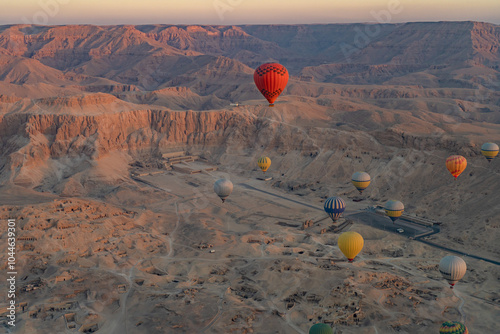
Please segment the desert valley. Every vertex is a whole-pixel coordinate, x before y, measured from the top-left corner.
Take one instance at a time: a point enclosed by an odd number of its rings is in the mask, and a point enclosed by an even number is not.
[[[62,26],[0,25],[0,249],[7,249],[7,219],[16,221],[17,324],[9,327],[7,303],[0,299],[0,333],[306,333],[313,324],[321,322],[344,334],[439,333],[440,324],[447,320],[465,322],[470,333],[495,333],[500,315],[500,204],[500,159],[489,162],[480,154],[484,142],[500,142],[500,25],[477,22],[425,22],[398,24],[251,25],[230,26],[162,25]],[[291,77],[274,107],[269,107],[252,80],[255,68],[268,61],[285,65]],[[467,263],[467,274],[452,290],[437,268],[441,257],[459,254]],[[336,243],[341,232],[358,231],[364,238],[364,250],[349,264]],[[393,224],[379,209],[390,198],[404,202],[406,219],[427,222],[429,233],[420,233],[417,225],[401,220]],[[323,210],[324,200],[339,195],[347,204],[342,218],[334,224]],[[457,154],[467,158],[467,169],[455,180],[446,169],[446,157]],[[213,191],[214,182],[222,177],[231,180],[235,189],[223,204]],[[351,183],[352,173],[366,170],[373,180],[361,196]],[[273,163],[264,175],[257,165],[257,158],[268,155]],[[7,274],[7,250],[0,253],[1,272]],[[8,282],[2,278],[0,289],[7,291]]]

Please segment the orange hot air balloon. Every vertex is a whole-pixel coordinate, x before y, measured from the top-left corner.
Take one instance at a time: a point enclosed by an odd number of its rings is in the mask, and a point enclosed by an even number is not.
[[[448,157],[446,161],[446,166],[450,173],[456,178],[464,171],[467,165],[467,160],[462,156],[458,155],[454,155],[449,157]]]
[[[289,77],[288,71],[283,65],[276,63],[266,63],[261,65],[255,70],[254,75],[254,81],[257,87],[261,93],[268,101],[270,107],[274,106],[274,102],[277,98],[284,90],[287,84]]]

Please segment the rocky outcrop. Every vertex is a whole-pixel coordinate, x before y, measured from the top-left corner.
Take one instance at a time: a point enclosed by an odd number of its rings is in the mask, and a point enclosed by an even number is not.
[[[99,152],[104,153],[119,149],[132,150],[149,148],[153,149],[171,144],[190,143],[205,145],[216,145],[225,140],[225,131],[229,128],[238,126],[242,130],[250,124],[250,120],[246,117],[229,111],[215,112],[178,112],[159,110],[141,110],[105,115],[92,116],[64,115],[19,114],[4,116],[0,123],[1,131],[8,137],[22,137],[32,141],[32,145],[38,147],[47,146],[50,157],[58,157],[93,152],[88,156],[97,158]],[[45,137],[45,141],[39,140],[39,136]],[[16,148],[21,150],[21,147],[11,147],[11,151]]]
[[[460,138],[458,139],[448,135],[438,134],[428,136],[421,136],[391,129],[384,131],[379,131],[373,132],[373,136],[383,145],[408,149],[413,149],[421,151],[440,151],[442,150],[462,155],[466,157],[477,156],[479,155],[477,147],[466,138]]]

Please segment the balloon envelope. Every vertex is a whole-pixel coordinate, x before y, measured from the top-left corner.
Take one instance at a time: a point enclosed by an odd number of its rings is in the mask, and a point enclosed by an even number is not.
[[[338,239],[338,245],[343,254],[348,258],[349,262],[352,262],[353,260],[359,253],[362,249],[364,245],[364,240],[362,236],[358,233],[353,231],[349,231],[341,234]]]
[[[454,155],[449,157],[448,157],[446,161],[446,166],[450,173],[456,178],[464,171],[467,165],[467,160],[462,156],[458,155]]]
[[[445,322],[441,325],[439,333],[442,334],[469,334],[468,330],[465,326],[465,325],[459,322],[454,322],[448,321],[446,322]]]
[[[441,259],[439,266],[439,270],[443,277],[448,280],[448,281],[452,287],[461,279],[462,279],[466,272],[467,267],[465,261],[461,258],[457,256],[446,256]]]
[[[214,192],[221,198],[222,202],[224,202],[226,198],[230,195],[233,190],[233,185],[231,181],[226,179],[218,179],[214,184]]]
[[[498,155],[499,151],[499,147],[497,144],[489,142],[490,143],[484,143],[481,148],[481,152],[484,157],[490,162]]]
[[[402,202],[395,200],[390,200],[385,204],[384,209],[387,215],[393,222],[397,220],[403,213],[404,211],[404,206]]]
[[[258,165],[260,169],[264,172],[266,172],[271,165],[271,159],[267,157],[262,157],[258,159]]]
[[[370,175],[368,173],[364,172],[356,172],[352,175],[351,180],[352,183],[360,193],[361,194],[369,185],[371,181]]]
[[[275,101],[279,95],[283,92],[289,79],[289,75],[287,69],[283,65],[276,63],[266,63],[261,65],[255,70],[254,75],[254,81],[257,87],[261,93],[268,101],[270,106],[273,106]]]
[[[338,197],[330,197],[325,201],[324,205],[324,209],[325,211],[330,217],[334,222],[338,219],[345,210],[346,205],[342,198]]]
[[[314,325],[309,329],[309,334],[333,334],[333,329],[328,325],[323,323],[319,323]]]

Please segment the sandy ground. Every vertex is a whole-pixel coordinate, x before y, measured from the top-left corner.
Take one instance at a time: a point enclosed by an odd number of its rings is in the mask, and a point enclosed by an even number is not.
[[[23,207],[12,193],[19,192],[3,188],[2,197],[11,200],[1,207],[1,218],[17,217],[20,238],[34,238],[19,241],[19,301],[28,303],[19,312],[17,333],[71,333],[77,330],[104,333],[305,333],[314,322],[328,322],[340,333],[435,333],[444,320],[465,321],[471,333],[493,332],[500,310],[498,288],[499,267],[482,261],[467,260],[468,272],[452,291],[437,270],[438,261],[447,253],[399,235],[371,227],[357,219],[344,230],[358,231],[365,239],[365,248],[352,264],[346,261],[337,246],[338,233],[331,231],[331,222],[322,211],[322,198],[318,195],[298,196],[271,186],[280,176],[272,171],[273,181],[259,181],[260,172],[223,170],[192,175],[171,172],[141,177],[151,185],[128,179],[99,199],[57,198],[27,192]],[[236,188],[224,205],[212,190],[213,182],[220,177],[230,178]],[[344,219],[376,202],[369,199],[356,203],[346,196],[347,207]],[[301,223],[312,219],[315,225],[304,230]],[[344,186],[340,185],[332,192],[341,192]]]
[[[6,326],[7,300],[0,298],[0,333],[273,333],[306,333],[313,322],[329,322],[337,333],[436,333],[443,320],[464,321],[471,333],[495,333],[500,316],[499,261],[500,195],[500,158],[489,163],[479,153],[483,142],[500,142],[500,121],[497,25],[447,22],[394,25],[402,34],[381,35],[347,65],[330,50],[357,37],[341,24],[314,28],[314,37],[302,26],[284,47],[261,39],[249,28],[247,36],[219,27],[187,27],[186,51],[167,46],[161,25],[146,35],[136,27],[3,27],[2,76],[0,82],[0,221],[16,219],[17,327]],[[469,269],[453,291],[438,273],[438,262],[447,252],[378,225],[382,217],[362,211],[368,206],[383,205],[389,198],[403,201],[407,213],[440,221],[440,232],[426,237],[426,241],[462,251]],[[279,59],[290,51],[302,56],[289,58],[291,79],[274,107],[270,108],[253,84],[252,75],[255,63]],[[189,175],[167,167],[161,153],[184,151],[203,156],[215,172]],[[365,247],[353,264],[347,263],[336,244],[340,231],[356,230],[365,238]],[[322,210],[323,202],[328,196],[341,196],[348,203],[344,218],[334,225]],[[451,154],[463,154],[469,162],[466,171],[454,182],[443,162]],[[213,182],[222,176],[233,180],[235,190],[224,205],[213,192]],[[368,171],[373,181],[361,200],[349,179],[354,171]],[[0,270],[7,273],[7,223],[0,224]],[[271,156],[270,182],[255,179],[263,175],[254,163],[261,154]],[[217,50],[213,37],[222,31],[229,44]],[[287,26],[269,26],[269,33],[285,38]],[[7,291],[7,281],[0,279],[0,291]],[[196,161],[191,168],[202,169],[204,162]],[[132,177],[132,172],[157,174]],[[302,229],[305,221],[313,221],[312,227]],[[407,33],[414,38],[400,40]]]

